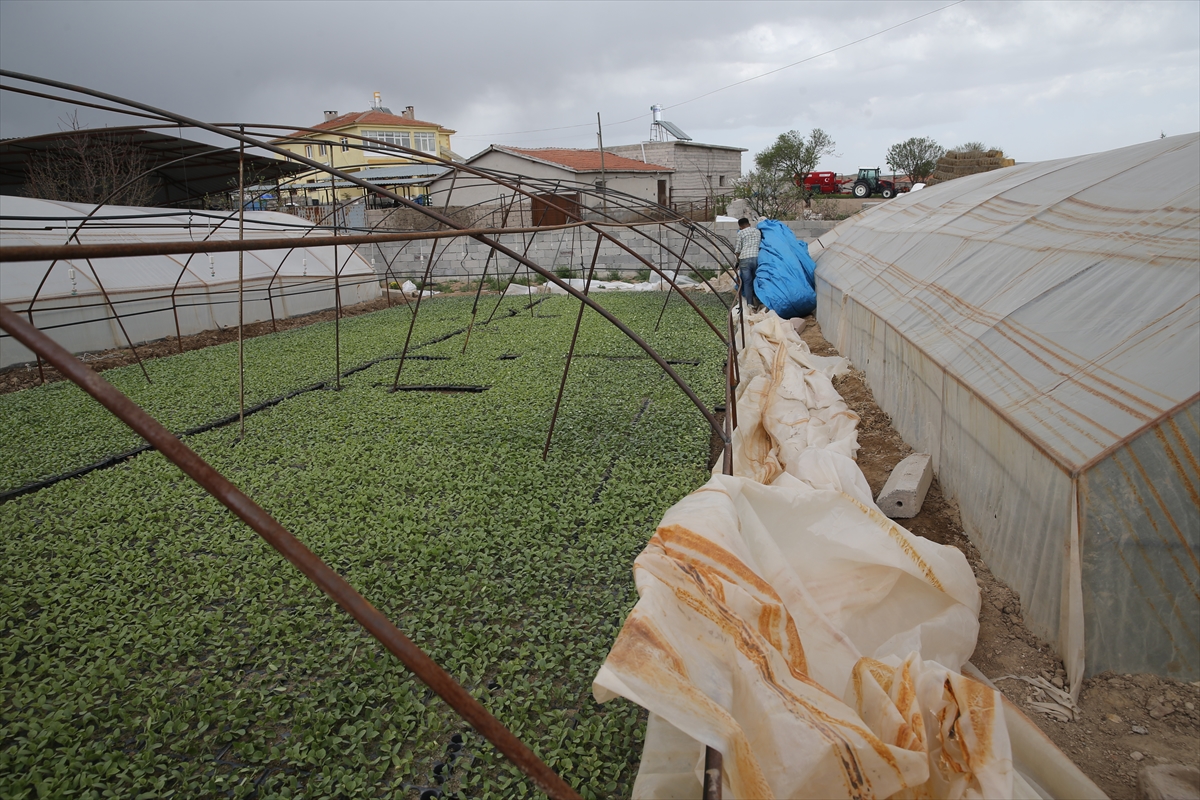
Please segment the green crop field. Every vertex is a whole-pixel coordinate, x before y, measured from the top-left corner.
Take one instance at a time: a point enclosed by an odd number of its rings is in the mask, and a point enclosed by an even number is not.
[[[541,452],[578,306],[572,298],[551,297],[530,312],[524,299],[506,299],[492,324],[475,327],[465,356],[462,331],[469,317],[471,298],[437,298],[423,305],[400,383],[488,385],[479,393],[388,392],[411,313],[404,306],[342,321],[342,370],[384,359],[343,379],[342,387],[307,390],[248,417],[242,442],[235,423],[185,437],[186,442],[285,525],[430,654],[586,797],[627,797],[637,770],[645,715],[623,699],[597,706],[590,685],[636,595],[630,567],[667,507],[706,481],[710,430],[687,398],[642,351],[593,311],[586,313],[549,460]],[[155,451],[0,504],[0,797],[435,797],[537,797],[522,775],[290,565]],[[60,383],[0,397],[0,493],[137,448],[141,441],[70,383]],[[150,362],[151,386],[134,366],[104,375],[174,431],[185,431],[237,412],[237,345],[225,345]],[[724,349],[706,325],[679,298],[672,299],[659,332],[652,333],[662,294],[603,294],[599,299],[669,359],[684,362],[675,367],[709,405],[722,403]],[[259,403],[333,378],[333,323],[321,323],[246,342],[248,404]],[[723,309],[712,295],[696,297],[720,325]]]

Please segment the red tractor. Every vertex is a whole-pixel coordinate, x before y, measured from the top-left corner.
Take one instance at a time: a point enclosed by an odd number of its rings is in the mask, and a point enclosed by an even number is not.
[[[866,198],[876,193],[880,194],[885,200],[894,197],[896,193],[895,182],[881,178],[879,168],[860,168],[857,178],[851,182],[851,191],[856,198]]]
[[[837,173],[830,171],[822,171],[818,172],[810,172],[803,181],[803,188],[815,194],[841,193],[842,189],[841,183],[838,179]],[[793,178],[796,185],[801,185],[798,175]]]

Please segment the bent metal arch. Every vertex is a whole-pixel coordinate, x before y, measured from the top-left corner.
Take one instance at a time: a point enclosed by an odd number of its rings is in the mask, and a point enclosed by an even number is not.
[[[335,601],[553,798],[574,798],[579,796],[427,655],[282,526],[138,406],[13,311],[0,304],[0,327],[85,390],[238,516]],[[690,235],[680,254],[650,235],[641,233],[677,260],[676,277],[698,228],[661,207],[653,215],[632,209],[648,220],[642,223],[615,223],[605,210],[606,221],[587,221],[573,208],[556,205],[544,194],[563,185],[475,169],[396,146],[389,149],[431,160],[496,183],[514,194],[532,198],[535,193],[574,222],[557,228],[586,227],[596,234],[596,248],[583,292],[526,256],[500,243],[496,236],[530,229],[470,229],[445,214],[355,176],[247,135],[245,129],[269,126],[223,126],[206,123],[131,100],[74,85],[0,69],[0,77],[29,82],[102,99],[125,107],[115,110],[205,130],[238,141],[240,150],[250,146],[270,151],[413,209],[449,230],[401,234],[368,234],[330,237],[334,246],[467,236],[551,282],[581,302],[580,313],[588,306],[632,340],[670,377],[700,411],[725,446],[724,470],[731,472],[731,430],[736,421],[732,390],[737,355],[731,314],[724,335],[683,292],[679,292],[727,347],[726,399],[729,412],[722,423],[655,349],[587,294],[602,240],[609,240],[657,274],[676,291],[676,279],[604,229],[614,227],[638,228],[664,213],[669,225],[686,225]],[[84,218],[62,247],[0,247],[0,261],[110,257],[136,254],[159,255],[250,249],[265,242],[190,242],[101,245],[69,244],[88,221]],[[706,754],[705,797],[720,797],[720,754],[710,749]],[[729,253],[729,244],[705,231],[701,236],[711,248]],[[581,193],[596,194],[595,190],[582,184],[570,188]],[[409,337],[420,306],[420,293],[410,320]],[[434,262],[434,245],[426,269],[426,280]],[[620,196],[602,191],[605,202]],[[295,238],[275,246],[295,247]],[[381,146],[370,140],[372,150]]]

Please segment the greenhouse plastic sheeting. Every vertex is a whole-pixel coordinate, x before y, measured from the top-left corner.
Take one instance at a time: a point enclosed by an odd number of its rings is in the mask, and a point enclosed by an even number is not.
[[[1200,678],[1200,356],[1200,133],[1075,158],[1026,164],[946,182],[890,201],[843,223],[815,243],[819,321],[827,338],[859,368],[906,443],[931,455],[943,490],[959,507],[965,528],[995,574],[1019,594],[1024,618],[1035,633],[1058,644],[1075,694],[1083,677],[1103,671],[1148,672],[1191,680]]]
[[[114,308],[133,344],[238,325],[238,252],[207,254],[47,262],[0,263],[0,302],[23,313],[33,301],[33,322],[72,353],[126,347],[125,336],[113,315]],[[64,245],[74,228],[80,228],[73,242],[96,244],[239,238],[237,212],[91,205],[0,195],[0,246]],[[291,215],[248,210],[245,214],[245,239],[296,236],[298,247],[286,250],[246,251],[243,258],[245,322],[249,323],[310,313],[334,307],[334,248],[301,246],[304,234],[327,232]],[[343,306],[380,297],[379,281],[370,265],[346,246],[338,250],[338,275]],[[34,360],[34,354],[5,334],[0,337],[0,367]]]
[[[846,369],[845,359],[814,357],[789,323],[771,313],[751,316],[740,368],[732,477],[720,474],[669,510],[634,567],[639,596],[593,686],[598,701],[621,695],[652,712],[634,797],[642,798],[699,798],[706,744],[723,754],[725,798],[927,797],[932,798],[1048,798],[1047,779],[1060,781],[1062,796],[1099,797],[1103,795],[991,687],[957,672],[975,648],[980,593],[962,552],[913,535],[879,513],[854,459],[857,420],[833,387],[831,377]],[[1015,719],[1019,745],[1041,754],[1030,765],[1014,764],[1009,719]]]
[[[783,223],[773,220],[762,220],[756,225],[761,234],[761,243],[758,258],[758,266],[754,282],[755,293],[760,302],[784,318],[804,317],[812,313],[816,303],[814,284],[814,264],[809,254],[807,244],[798,240],[795,234]]]

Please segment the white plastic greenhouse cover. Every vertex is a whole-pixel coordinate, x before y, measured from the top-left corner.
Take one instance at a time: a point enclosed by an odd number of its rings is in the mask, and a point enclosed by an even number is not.
[[[208,255],[156,256],[55,262],[0,263],[0,302],[23,313],[35,296],[33,322],[73,353],[127,346],[111,308],[115,309],[134,345],[177,335],[176,314],[181,335],[237,325],[238,252]],[[332,308],[335,304],[333,247],[299,247],[289,250],[247,251],[243,259],[246,323],[286,318]],[[103,205],[79,231],[77,241],[85,244],[238,238],[237,213]],[[0,195],[0,246],[64,245],[70,233],[97,206]],[[344,306],[379,298],[381,290],[373,268],[348,247],[338,249],[340,299]],[[246,239],[296,236],[298,245],[315,226],[291,215],[250,210],[244,215]],[[35,359],[30,351],[6,335],[0,338],[0,368]]]
[[[959,504],[964,525],[995,573],[1019,593],[1031,629],[1059,646],[1075,693],[1085,672],[1148,672],[1195,680],[1200,675],[1200,293],[1200,133],[1070,159],[1021,165],[944,183],[886,203],[824,235],[811,248],[817,263],[818,319],[827,337],[859,368],[906,442],[932,455],[944,492]]]

